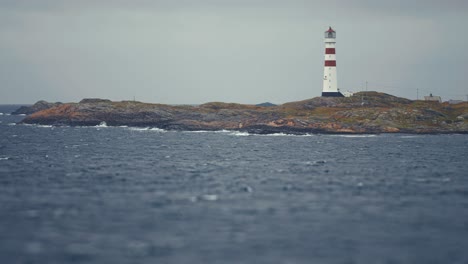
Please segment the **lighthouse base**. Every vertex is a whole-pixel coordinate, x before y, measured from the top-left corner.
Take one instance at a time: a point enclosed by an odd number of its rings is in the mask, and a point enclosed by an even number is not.
[[[340,92],[322,92],[322,97],[344,97],[344,95]]]

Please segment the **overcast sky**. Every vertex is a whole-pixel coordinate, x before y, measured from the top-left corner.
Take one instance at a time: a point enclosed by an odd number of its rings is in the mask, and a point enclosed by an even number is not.
[[[368,89],[384,92],[412,99],[428,94],[441,95],[444,99],[466,99],[468,90],[468,0],[395,0],[389,1],[367,0],[318,1],[308,0],[0,0],[0,103],[32,103],[39,100],[70,102],[92,97],[106,98],[114,100],[137,100],[147,102],[177,104],[195,104],[213,101],[248,103],[274,102],[281,103],[311,98],[321,95],[324,54],[323,32],[331,25],[337,32],[337,53],[338,87],[342,90],[361,91],[368,80]]]

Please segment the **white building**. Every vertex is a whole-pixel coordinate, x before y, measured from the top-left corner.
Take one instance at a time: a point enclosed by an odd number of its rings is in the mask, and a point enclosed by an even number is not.
[[[424,100],[427,101],[435,101],[441,103],[442,101],[441,97],[439,96],[433,96],[431,92],[430,96],[424,96]]]

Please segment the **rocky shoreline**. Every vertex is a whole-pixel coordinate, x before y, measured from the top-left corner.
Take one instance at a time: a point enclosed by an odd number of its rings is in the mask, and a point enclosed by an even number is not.
[[[331,98],[317,97],[312,99],[275,106],[261,106],[214,102],[195,106],[177,106],[158,104],[151,104],[132,101],[113,102],[109,100],[97,99],[85,99],[77,103],[47,103],[50,107],[36,111],[32,110],[30,115],[20,122],[27,124],[82,126],[95,126],[104,122],[109,126],[151,127],[169,130],[187,131],[204,130],[210,131],[223,130],[241,131],[256,134],[270,134],[275,133],[298,134],[323,133],[342,134],[415,133],[433,134],[460,133],[468,133],[468,102],[452,105],[446,103],[415,101],[375,92],[362,92],[348,98]],[[39,102],[44,106],[44,102]]]

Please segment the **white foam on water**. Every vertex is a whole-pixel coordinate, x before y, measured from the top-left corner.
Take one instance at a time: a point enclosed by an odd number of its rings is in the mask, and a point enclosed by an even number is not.
[[[54,126],[50,125],[36,125],[36,127],[41,128],[51,128]]]
[[[166,131],[166,130],[158,128],[153,128],[149,129],[150,131],[163,133],[168,131]]]
[[[19,114],[19,116],[26,116],[26,114]],[[9,115],[11,114],[6,114]]]
[[[230,133],[233,131],[225,130],[216,130],[218,131],[214,131],[214,133]]]
[[[5,114],[0,112],[0,116],[4,115]]]
[[[308,137],[317,136],[313,134],[292,134],[282,133],[262,134],[257,134],[253,133],[253,134],[247,132],[233,131],[226,131],[229,132],[229,135],[240,136],[252,136],[271,137]]]
[[[201,130],[197,131],[199,130],[195,131],[183,131],[181,132],[188,133],[211,133],[214,131]]]
[[[168,131],[163,129],[157,128],[153,128],[147,127],[143,128],[137,127],[129,127],[129,130],[134,131],[149,131],[153,132],[164,133]]]
[[[134,127],[130,127],[129,130],[136,131],[147,131],[151,128],[148,127],[144,128]]]
[[[417,138],[421,136],[416,135],[408,135],[406,136],[402,136],[399,138]]]
[[[222,130],[215,131],[209,130],[197,130],[193,131],[184,131],[182,132],[189,133],[225,133],[230,132],[232,131]]]
[[[118,126],[121,128],[127,128],[129,127],[125,125],[123,126]]]
[[[307,137],[316,136],[312,134],[290,134],[284,133],[280,132],[282,133],[265,134],[259,136],[279,137],[285,136],[288,137]]]
[[[10,123],[7,125],[11,126],[15,126],[17,124],[15,123]]]
[[[263,134],[259,134],[244,132],[233,130],[218,130],[214,131],[206,130],[196,130],[194,131],[181,131],[184,133],[212,133],[227,134],[233,136],[259,136],[272,137],[279,136],[300,137],[308,137],[317,136],[314,134],[291,134],[280,132],[282,133]]]
[[[0,157],[0,160],[8,160],[11,158],[9,157]]]
[[[331,135],[329,136],[336,137],[352,138],[365,138],[374,137],[378,136],[373,134],[367,135],[367,134],[365,135]]]
[[[229,134],[229,135],[236,136],[250,136],[252,135],[247,132],[243,132],[235,131],[230,133]]]
[[[98,125],[96,127],[104,128],[107,128],[108,127],[106,122],[104,121],[103,121]]]
[[[285,136],[295,136],[291,134],[281,133],[274,133],[272,134],[266,134],[261,136],[265,136],[276,137]]]

